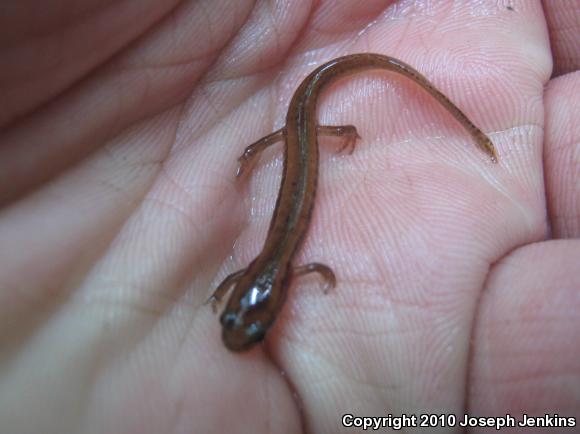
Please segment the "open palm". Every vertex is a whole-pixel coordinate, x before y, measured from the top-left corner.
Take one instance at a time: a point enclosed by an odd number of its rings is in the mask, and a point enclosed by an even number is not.
[[[343,413],[365,416],[437,413],[482,416],[556,413],[578,418],[580,405],[580,299],[578,193],[578,164],[572,144],[578,143],[578,72],[549,81],[553,61],[542,6],[526,1],[509,8],[495,2],[427,5],[420,2],[192,2],[136,0],[116,3],[67,1],[45,3],[41,14],[24,1],[2,10],[0,91],[3,103],[0,112],[0,407],[1,432],[86,433],[338,432]],[[321,139],[320,183],[312,225],[295,264],[317,261],[330,265],[337,274],[337,289],[325,296],[315,275],[294,281],[286,305],[263,345],[241,355],[228,352],[220,341],[219,321],[203,303],[226,274],[246,266],[262,246],[280,180],[281,155],[278,145],[266,151],[248,178],[235,180],[236,160],[246,145],[282,126],[288,102],[301,79],[323,61],[353,52],[377,52],[397,57],[419,69],[488,134],[498,149],[499,165],[490,162],[453,118],[415,84],[398,75],[372,71],[338,82],[322,95],[320,124],[354,124],[362,137],[353,155],[335,155],[333,139]],[[552,25],[557,27],[558,11],[547,11]]]

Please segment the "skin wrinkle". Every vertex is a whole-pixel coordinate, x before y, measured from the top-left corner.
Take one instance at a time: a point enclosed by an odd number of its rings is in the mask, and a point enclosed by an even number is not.
[[[165,157],[158,159],[152,159],[148,161],[144,161],[133,163],[134,162],[129,162],[122,158],[117,156],[117,155],[112,148],[114,147],[108,144],[103,146],[102,152],[106,154],[109,159],[118,167],[127,167],[131,169],[136,168],[147,168],[151,167],[160,166],[165,161]]]
[[[561,381],[564,383],[564,380],[575,380],[577,377],[577,372],[573,371],[567,372],[561,371],[556,375],[553,371],[547,370],[544,372],[537,372],[532,374],[528,374],[519,376],[514,376],[511,378],[503,378],[499,381],[500,385],[509,385],[513,387],[514,384],[521,383],[526,383],[532,380],[544,380],[548,378]],[[497,379],[493,378],[493,380],[498,381]]]
[[[129,202],[134,205],[128,209],[126,215],[126,219],[122,221],[122,225],[126,224],[127,219],[131,217],[137,209],[137,208],[141,206],[148,195],[151,187],[156,182],[157,176],[151,176],[150,179],[149,186],[142,189],[142,194]],[[160,165],[159,162],[155,162],[149,163],[154,166],[158,166],[160,168],[157,171],[158,174],[164,171],[164,162],[167,157],[168,153],[160,160]],[[139,167],[146,167],[142,164],[138,164]],[[108,155],[111,155],[110,151],[107,151]]]
[[[473,407],[471,401],[471,397],[473,396],[471,376],[472,376],[475,356],[476,333],[477,325],[480,320],[482,302],[482,298],[485,291],[490,285],[490,281],[493,279],[492,270],[498,268],[496,267],[498,260],[490,264],[481,287],[473,303],[473,308],[469,330],[469,337],[468,341],[464,376],[463,399],[463,406],[462,410],[464,414],[471,414]]]
[[[386,384],[372,383],[372,377],[375,377],[375,374],[369,374],[367,379],[349,374],[347,370],[342,368],[339,364],[333,363],[331,359],[321,357],[312,347],[304,346],[300,346],[300,351],[304,353],[305,358],[313,359],[314,358],[318,359],[318,363],[325,363],[321,370],[325,375],[312,380],[309,384],[311,388],[315,389],[319,385],[323,386],[329,383],[334,379],[348,379],[357,384],[369,387],[373,390],[384,392],[386,396],[393,391],[402,389],[401,385],[397,383]]]
[[[182,275],[178,277],[172,286],[174,288],[174,292],[181,292],[181,288],[187,285],[192,282],[191,275],[187,268],[182,272]],[[206,251],[208,247],[205,249],[201,249],[189,262],[192,266],[198,263],[203,263],[203,260],[205,260],[205,256],[204,252]],[[173,205],[173,204],[168,203],[165,205],[169,205],[169,208],[177,210],[182,216],[186,217],[186,220],[190,220],[189,215]],[[198,239],[204,239],[203,234],[205,234],[205,231],[201,231],[201,226],[198,231]],[[197,305],[196,312],[206,307],[203,305]],[[206,237],[208,238],[207,243],[210,243],[211,237]],[[209,284],[212,280],[209,280],[205,283]],[[149,200],[154,200],[152,199],[146,199]],[[209,286],[207,285],[201,285],[204,286]],[[193,227],[195,230],[195,225]]]
[[[211,65],[206,68],[206,73],[199,77],[198,87],[203,93],[204,85],[218,82],[221,83],[225,80],[237,80],[248,77],[252,77],[260,73],[278,69],[281,63],[277,63],[264,69],[253,69],[253,70],[241,75],[219,76],[220,77],[209,80],[204,80],[204,75],[207,75],[207,71],[213,71],[215,66],[219,64],[221,60],[219,56],[218,56]],[[239,108],[237,104],[231,104],[229,110],[220,116],[215,116],[216,122],[217,124],[218,118],[223,119]],[[211,124],[207,128],[196,135],[199,137],[211,130],[216,124]],[[220,111],[214,106],[211,98],[206,98],[207,103],[211,106],[216,114]],[[225,49],[235,38],[235,34],[234,33],[221,50]],[[267,83],[255,90],[253,94],[257,93],[268,86],[270,83]],[[241,30],[251,18],[251,14],[248,14],[245,21],[240,27]],[[240,100],[247,100],[247,93],[245,98],[240,96]],[[191,90],[190,97],[196,90],[195,88]],[[283,55],[279,58],[283,59]],[[256,65],[259,66],[261,62]]]
[[[274,18],[274,14],[272,10],[272,1],[271,3],[270,1],[266,3],[270,6],[266,11],[270,13],[265,14],[270,18],[268,25],[269,23],[269,30],[270,30],[274,33],[276,37],[274,39],[276,42],[276,51],[280,51],[282,47],[282,45],[280,42],[281,38],[280,33],[279,33],[277,28],[274,23],[275,22]],[[267,31],[263,32],[267,34]]]
[[[74,23],[83,22],[87,21],[96,11],[109,8],[111,5],[119,3],[118,0],[100,0],[93,3],[93,7],[87,9],[78,14],[75,15],[72,8],[65,8],[64,1],[62,4],[63,6],[62,11],[57,14],[59,18],[58,20],[51,23],[49,27],[46,30],[36,26],[31,26],[26,28],[27,41],[38,39],[42,39],[53,36],[56,30],[65,30],[72,27]],[[10,48],[19,44],[21,40],[15,39],[12,45],[0,45],[0,48]],[[70,3],[75,4],[72,0]],[[83,3],[75,3],[78,5]],[[20,37],[23,35],[17,35]],[[66,12],[71,12],[67,14]]]
[[[141,72],[145,74],[151,72],[162,73],[166,72],[165,69],[173,68],[174,69],[186,69],[191,66],[196,66],[196,62],[202,64],[205,59],[210,58],[209,54],[217,53],[220,50],[216,50],[205,54],[182,60],[177,60],[173,62],[165,62],[156,64],[142,63],[133,61],[116,63],[113,70],[111,71],[114,75],[131,72]],[[197,80],[198,84],[201,80]]]
[[[192,90],[192,95],[197,91],[201,93],[207,102],[205,106],[213,111],[214,122],[210,123],[205,128],[198,128],[195,134],[190,135],[190,140],[189,141],[193,143],[200,140],[204,136],[212,132],[220,122],[229,122],[228,119],[232,113],[236,112],[239,108],[235,100],[228,104],[227,111],[223,111],[223,105],[216,105],[207,91],[207,87],[203,84],[213,84],[221,82],[223,80],[217,80],[215,81],[206,81],[199,84],[196,89]],[[247,101],[262,91],[268,85],[256,89],[252,89],[247,93],[242,95],[237,99],[240,101]],[[182,124],[186,124],[190,121],[186,118]],[[229,130],[237,131],[238,130],[232,126]],[[238,78],[231,78],[227,80],[237,80]],[[244,76],[239,78],[244,78],[247,76]],[[188,111],[185,108],[184,111]]]
[[[77,305],[92,309],[95,308],[112,308],[129,311],[156,319],[162,316],[162,314],[170,310],[176,301],[183,302],[177,298],[169,296],[151,296],[149,291],[143,291],[143,295],[148,295],[148,297],[138,298],[138,302],[133,296],[130,301],[114,295],[119,293],[119,287],[123,287],[124,290],[131,289],[135,292],[141,289],[139,286],[123,283],[122,285],[116,286],[112,286],[110,291],[104,291],[98,294],[87,297],[81,294],[73,297],[72,301]],[[144,298],[149,300],[145,302]]]

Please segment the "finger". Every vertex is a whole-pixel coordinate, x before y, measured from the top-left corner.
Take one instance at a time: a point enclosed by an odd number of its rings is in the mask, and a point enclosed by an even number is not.
[[[2,100],[0,107],[0,127],[5,126],[16,118],[20,118],[69,88],[135,39],[171,10],[177,2],[134,1],[123,3],[97,3],[89,1],[78,2],[73,0],[57,1],[43,2],[42,14],[31,1],[6,3],[2,10],[0,30],[0,56],[2,63],[0,70],[0,93]]]
[[[117,45],[110,45],[91,62],[109,60],[106,65],[93,70],[77,84],[76,76],[67,78],[66,84],[53,85],[40,99],[25,103],[28,111],[48,98],[55,96],[51,103],[42,106],[3,130],[0,136],[0,205],[20,197],[88,155],[133,123],[149,116],[154,116],[179,104],[189,96],[214,59],[204,54],[208,52],[217,53],[244,19],[235,8],[222,7],[217,3],[207,9],[204,3],[194,2],[182,6],[177,27],[174,20],[162,21],[136,42],[110,60],[101,58]],[[221,114],[208,109],[210,102],[206,101],[200,107],[207,115],[195,117],[207,121],[211,126]],[[137,27],[128,26],[120,39],[126,45],[125,38],[150,23],[145,22]],[[229,27],[217,26],[222,30],[214,35],[208,30],[219,23],[227,23]],[[180,38],[182,44],[174,44],[178,32],[185,32],[187,37]],[[43,74],[38,72],[38,80],[54,83]],[[149,10],[140,0],[129,4]],[[123,14],[124,18],[136,22],[134,14]],[[107,28],[110,19],[101,16],[103,26]],[[119,35],[112,33],[110,37],[113,41]],[[73,74],[79,74],[78,68],[73,68]],[[116,19],[114,24],[124,27]],[[91,51],[85,45],[82,50]],[[150,18],[149,11],[144,18]],[[171,4],[164,2],[166,8]]]
[[[580,69],[580,16],[578,13],[578,4],[570,2],[566,0],[544,1],[542,5],[546,15],[546,19],[554,61],[554,67],[553,76],[559,76]]]
[[[536,409],[542,415],[552,409],[560,415],[579,418],[580,396],[578,392],[580,381],[580,346],[576,345],[580,331],[580,310],[578,258],[580,250],[580,240],[559,240],[539,243],[519,248],[496,264],[481,299],[481,306],[473,328],[471,365],[466,413],[475,414],[510,414],[521,419],[521,413],[535,413],[531,409]]]
[[[546,126],[544,147],[546,195],[549,214],[553,236],[557,238],[580,238],[580,199],[577,188],[580,184],[580,162],[578,158],[580,151],[580,130],[578,126],[580,122],[580,73],[576,72],[551,80],[546,90],[545,98],[546,104]]]

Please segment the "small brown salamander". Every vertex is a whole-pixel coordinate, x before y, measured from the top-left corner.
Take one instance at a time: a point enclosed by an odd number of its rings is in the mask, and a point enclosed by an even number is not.
[[[317,186],[319,152],[317,136],[321,134],[344,137],[344,144],[338,152],[346,149],[352,154],[358,135],[354,126],[319,126],[316,118],[317,102],[320,93],[328,83],[339,77],[367,69],[382,69],[402,74],[418,84],[429,93],[459,121],[474,139],[476,144],[496,162],[497,158],[494,146],[487,136],[470,121],[466,115],[420,73],[400,60],[385,55],[365,53],[349,55],[332,60],[318,67],[304,79],[294,94],[288,109],[285,127],[278,130],[248,146],[239,159],[238,176],[253,164],[260,153],[275,142],[284,141],[285,145],[282,181],[272,218],[263,249],[248,267],[227,276],[208,300],[214,309],[233,286],[232,293],[220,318],[223,341],[228,350],[243,351],[262,341],[284,304],[291,278],[313,272],[321,273],[326,282],[326,290],[336,285],[335,275],[328,266],[316,263],[292,268],[291,262],[308,228],[311,218]]]

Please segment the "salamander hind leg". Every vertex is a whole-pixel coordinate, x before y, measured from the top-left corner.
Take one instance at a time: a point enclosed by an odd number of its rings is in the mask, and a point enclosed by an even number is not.
[[[317,126],[317,133],[320,134],[330,136],[335,136],[343,138],[344,142],[341,147],[337,151],[338,154],[346,150],[348,154],[352,154],[355,148],[357,139],[361,139],[361,138],[357,131],[355,126],[351,125],[346,125],[342,126]]]
[[[331,268],[323,264],[317,263],[311,263],[301,266],[295,267],[293,270],[293,276],[299,276],[315,272],[319,273],[323,277],[325,284],[323,291],[325,294],[336,286],[336,277],[334,273]]]
[[[212,310],[215,314],[217,311],[217,307],[223,298],[229,291],[235,283],[236,283],[246,270],[247,269],[242,269],[227,276],[220,284],[214,292],[204,303],[204,305],[211,304]]]
[[[246,147],[242,155],[238,159],[239,165],[236,174],[237,177],[241,177],[243,173],[252,168],[257,160],[257,158],[261,152],[271,145],[277,142],[285,139],[285,128],[282,128],[266,136]]]

